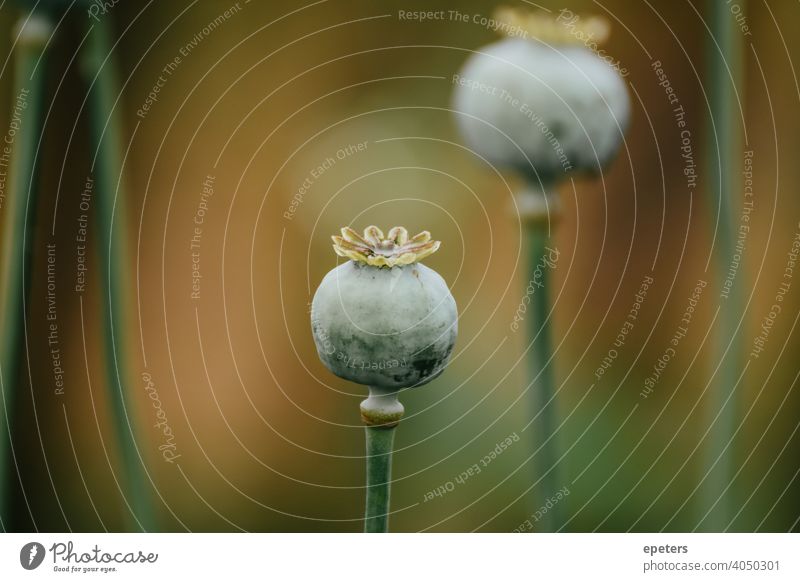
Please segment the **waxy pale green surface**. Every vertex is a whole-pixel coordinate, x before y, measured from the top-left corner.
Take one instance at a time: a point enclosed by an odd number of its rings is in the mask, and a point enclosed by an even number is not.
[[[508,38],[480,49],[469,58],[459,73],[453,97],[457,123],[469,146],[494,163],[518,168],[525,173],[531,173],[531,165],[536,174],[546,179],[562,176],[567,171],[595,171],[609,162],[617,153],[630,117],[630,103],[625,83],[615,70],[584,46],[551,46],[531,40]]]
[[[444,280],[435,271],[418,263],[390,268],[370,266],[349,261],[328,272],[313,298],[311,316],[313,333],[319,355],[324,364],[336,375],[359,384],[391,389],[398,389],[424,384],[440,374],[449,360],[457,336],[457,312],[455,302]]]

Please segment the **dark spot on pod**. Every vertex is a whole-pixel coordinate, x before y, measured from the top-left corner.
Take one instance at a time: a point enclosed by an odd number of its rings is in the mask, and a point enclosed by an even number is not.
[[[431,375],[441,363],[441,358],[422,358],[420,359],[415,359],[411,364],[414,369],[418,372],[421,379],[424,379]]]

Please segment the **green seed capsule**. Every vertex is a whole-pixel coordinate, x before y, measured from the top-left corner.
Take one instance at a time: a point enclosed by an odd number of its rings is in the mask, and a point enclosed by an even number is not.
[[[320,284],[312,303],[312,330],[320,359],[333,374],[353,382],[390,391],[424,384],[436,378],[445,368],[451,355],[457,335],[457,311],[455,302],[444,280],[433,270],[416,261],[438,249],[438,242],[430,240],[430,235],[423,233],[409,240],[405,229],[392,228],[387,239],[377,227],[368,227],[362,237],[349,229],[343,229],[343,237],[334,237],[336,253],[352,259],[329,272]]]

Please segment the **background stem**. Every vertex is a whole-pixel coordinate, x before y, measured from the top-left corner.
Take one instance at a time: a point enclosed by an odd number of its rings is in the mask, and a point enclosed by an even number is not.
[[[365,426],[367,458],[367,490],[364,529],[365,533],[386,533],[388,529],[388,520],[390,497],[391,467],[395,428],[375,427]]]
[[[0,530],[9,531],[11,505],[9,498],[12,418],[19,380],[21,348],[24,343],[25,298],[28,292],[31,269],[30,262],[33,225],[37,206],[36,153],[42,127],[44,82],[46,72],[41,57],[52,26],[45,17],[38,15],[25,15],[20,20],[13,35],[22,28],[14,58],[13,109],[21,95],[25,95],[26,108],[20,110],[20,127],[15,137],[9,165],[5,203],[0,213],[2,220],[2,258],[0,262],[0,281],[4,282],[0,294]]]
[[[739,200],[742,192],[740,176],[743,154],[741,122],[737,92],[742,90],[742,35],[726,3],[710,1],[712,38],[709,42],[707,65],[711,81],[709,89],[713,129],[708,132],[708,153],[712,199],[717,205],[717,212],[715,260],[720,287],[727,277],[729,266],[735,251],[735,231],[733,201]],[[734,492],[730,487],[734,472],[734,453],[733,438],[738,417],[738,399],[736,386],[741,369],[742,341],[739,327],[743,316],[744,306],[740,289],[745,283],[740,277],[732,285],[727,299],[721,299],[718,328],[715,335],[714,366],[720,366],[711,386],[708,404],[709,423],[713,421],[701,475],[710,469],[704,489],[701,516],[709,512],[706,522],[708,531],[721,531],[728,527]]]
[[[128,271],[127,232],[125,183],[123,175],[122,154],[123,135],[116,100],[121,93],[114,61],[111,57],[111,41],[108,17],[93,25],[82,61],[89,88],[89,110],[96,180],[99,260],[106,307],[103,311],[107,384],[112,407],[113,421],[121,453],[127,484],[126,500],[132,515],[131,525],[136,529],[155,531],[155,520],[151,502],[149,477],[137,446],[134,431],[135,407],[126,386],[132,381],[127,342],[133,336],[128,320],[128,305],[127,290],[132,288]]]
[[[552,343],[550,291],[550,267],[542,263],[542,258],[548,256],[547,248],[550,240],[550,227],[557,214],[557,198],[540,185],[529,184],[526,192],[521,194],[519,207],[527,209],[528,215],[524,216],[528,248],[529,276],[525,284],[526,294],[530,284],[534,290],[531,296],[531,315],[528,320],[530,348],[529,371],[533,384],[530,389],[531,417],[539,416],[531,428],[535,436],[534,449],[539,449],[534,461],[539,481],[530,510],[538,509],[562,487],[557,466],[558,450],[555,434],[557,423],[557,413],[555,395],[554,361]],[[539,521],[543,531],[555,531],[561,522],[558,507],[554,506]],[[523,196],[528,198],[529,204],[523,204],[521,200]],[[541,197],[537,203],[532,203],[536,196]]]

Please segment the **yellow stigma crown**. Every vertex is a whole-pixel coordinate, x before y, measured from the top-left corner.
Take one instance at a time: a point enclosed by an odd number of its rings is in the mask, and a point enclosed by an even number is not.
[[[495,10],[494,19],[503,25],[497,28],[507,36],[529,38],[552,44],[585,44],[590,41],[600,45],[607,40],[610,34],[610,24],[605,18],[598,16],[589,16],[584,18],[565,9],[554,15],[540,11],[535,12],[519,8],[505,7],[500,7]]]
[[[345,227],[341,229],[341,236],[336,235],[332,236],[334,252],[340,256],[375,267],[391,267],[411,264],[419,261],[437,251],[440,245],[440,241],[433,241],[429,232],[424,231],[411,238],[404,227],[396,226],[389,231],[387,236],[376,226],[368,226],[360,236],[353,228]]]

